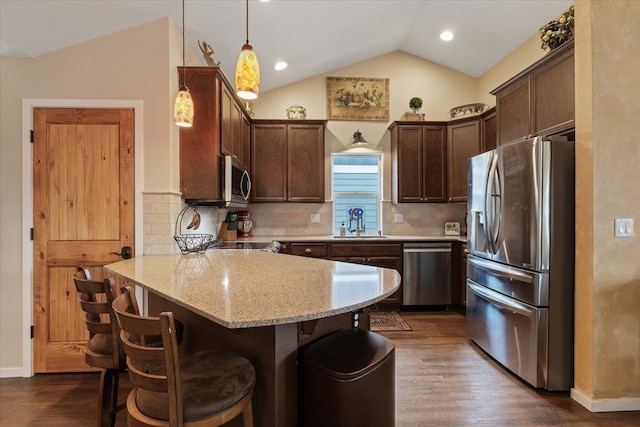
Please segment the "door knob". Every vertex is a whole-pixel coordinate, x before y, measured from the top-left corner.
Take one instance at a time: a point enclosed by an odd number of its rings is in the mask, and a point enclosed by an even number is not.
[[[112,254],[117,255],[126,260],[132,258],[132,248],[129,246],[123,246],[120,253],[112,252],[109,253]]]

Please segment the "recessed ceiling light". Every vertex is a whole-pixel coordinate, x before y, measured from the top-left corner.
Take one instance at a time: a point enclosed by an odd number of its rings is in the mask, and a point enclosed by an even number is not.
[[[447,31],[445,31],[440,34],[440,38],[444,41],[451,41],[454,37],[454,36],[451,32]]]
[[[280,70],[284,70],[288,65],[286,62],[282,61],[275,64],[274,69],[280,71]]]

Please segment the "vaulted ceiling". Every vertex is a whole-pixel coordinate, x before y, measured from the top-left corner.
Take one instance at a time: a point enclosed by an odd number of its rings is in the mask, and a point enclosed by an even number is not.
[[[277,0],[265,1],[249,0],[249,39],[260,61],[263,91],[271,89],[394,51],[399,50],[473,76],[477,78],[538,31],[539,27],[557,16],[573,3],[567,0],[318,0]],[[1,0],[0,5],[0,52],[2,56],[35,57],[62,48],[168,16],[182,31],[182,1],[175,0]],[[213,60],[219,61],[226,75],[233,75],[238,54],[246,38],[246,5],[242,0],[185,0],[185,32],[188,43],[198,52],[198,41],[206,41],[214,50]],[[440,41],[439,34],[447,29],[456,35],[451,42]],[[289,65],[284,71],[274,71],[274,64],[279,61],[286,61]]]

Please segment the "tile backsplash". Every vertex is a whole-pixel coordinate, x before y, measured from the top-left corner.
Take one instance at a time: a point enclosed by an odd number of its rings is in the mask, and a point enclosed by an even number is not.
[[[246,208],[251,214],[254,236],[303,236],[330,235],[334,233],[332,229],[333,201],[324,203],[267,203],[251,204]],[[406,203],[393,205],[389,202],[382,202],[382,233],[389,235],[444,235],[444,222],[459,221],[464,230],[466,204],[426,203]],[[178,193],[144,193],[144,254],[175,253],[179,251],[174,239],[176,220],[181,209],[185,206]],[[226,216],[227,210],[203,207],[198,209],[202,219],[198,232],[216,235]],[[185,228],[194,213],[187,211],[180,232],[188,232]],[[394,222],[395,215],[402,215],[403,222],[399,223]],[[312,215],[317,215],[318,222],[311,222]]]
[[[258,236],[281,235],[328,235],[333,234],[332,225],[332,216],[333,202],[321,203],[323,204],[305,203],[268,203],[252,204],[246,209],[250,211],[253,224],[253,235]],[[457,221],[463,224],[466,210],[466,204],[429,203],[406,203],[394,205],[390,202],[382,202],[382,233],[389,235],[435,235],[444,234],[444,223],[450,221]],[[403,215],[403,223],[394,223],[395,214]],[[311,223],[311,214],[319,214],[319,223]],[[224,214],[220,214],[221,218],[224,219]]]

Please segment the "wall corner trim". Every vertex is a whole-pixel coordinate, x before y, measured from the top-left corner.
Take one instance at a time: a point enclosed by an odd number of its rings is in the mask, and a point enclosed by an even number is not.
[[[591,412],[607,412],[630,411],[640,411],[640,397],[634,398],[603,399],[593,400],[574,388],[571,388],[570,393],[571,398]]]

